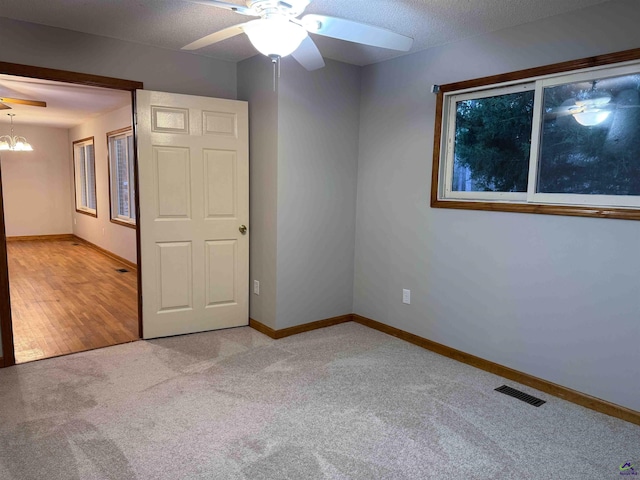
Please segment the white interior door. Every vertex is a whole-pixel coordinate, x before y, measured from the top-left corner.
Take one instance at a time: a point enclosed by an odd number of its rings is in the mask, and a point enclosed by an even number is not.
[[[242,226],[248,226],[248,110],[246,102],[137,90],[138,159],[139,184],[143,323],[143,338],[152,338],[238,326],[248,325],[248,269],[249,233],[241,234]]]

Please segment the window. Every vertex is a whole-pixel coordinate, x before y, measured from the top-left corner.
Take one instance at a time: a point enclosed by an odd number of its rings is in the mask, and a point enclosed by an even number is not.
[[[96,184],[94,146],[94,138],[92,137],[73,142],[76,204],[76,211],[85,214],[97,217]]]
[[[136,222],[135,207],[134,155],[133,150],[133,139],[131,127],[107,133],[110,180],[110,187],[111,221],[128,226],[135,227]]]
[[[640,219],[640,61],[640,52],[635,50],[597,58],[564,63],[501,76],[442,86],[439,94],[432,192],[432,207],[462,208]]]
[[[527,185],[534,98],[533,83],[521,86],[493,89],[484,92],[453,96],[450,105],[450,116],[452,120],[449,139],[451,147],[447,149],[447,179],[446,186],[447,198],[472,199],[496,199],[526,200]]]

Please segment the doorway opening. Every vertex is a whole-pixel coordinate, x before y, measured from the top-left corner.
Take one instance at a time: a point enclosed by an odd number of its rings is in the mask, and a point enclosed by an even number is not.
[[[134,122],[135,90],[143,88],[141,83],[104,77],[4,63],[0,63],[0,97],[36,99],[48,107],[9,103],[17,134],[28,139],[34,151],[1,151],[0,185],[0,331],[2,335],[0,367],[137,340],[142,337],[139,254],[140,236],[136,223],[139,207],[137,187],[136,131]],[[9,125],[0,118],[0,129],[5,130]]]

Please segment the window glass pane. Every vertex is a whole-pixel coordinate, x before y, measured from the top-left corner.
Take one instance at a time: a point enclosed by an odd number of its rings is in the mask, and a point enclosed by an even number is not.
[[[537,192],[548,193],[618,195],[640,195],[640,74],[634,74],[553,86],[544,89],[544,115],[542,128]]]
[[[115,153],[116,159],[117,181],[118,213],[118,215],[125,217],[129,217],[129,172],[127,158],[126,141],[126,137],[121,137],[115,140]]]
[[[112,207],[112,218],[135,223],[135,211],[134,200],[135,198],[133,168],[132,162],[133,158],[133,140],[131,132],[123,133],[114,132],[109,138],[109,157],[111,176],[111,183],[110,187]]]
[[[130,217],[135,220],[135,208],[134,204],[135,198],[134,163],[133,142],[133,136],[128,134],[127,139],[127,154],[129,166],[129,184],[129,196],[131,205],[130,210]]]
[[[82,147],[77,148],[77,159],[79,167],[79,176],[78,180],[81,194],[80,197],[80,207],[87,207],[87,199],[86,176],[85,149],[84,146],[80,146]]]
[[[534,90],[476,99],[460,101],[456,103],[456,123],[452,191],[526,192],[527,188],[531,130],[533,114]]]
[[[90,144],[85,146],[86,160],[86,171],[87,193],[87,201],[86,206],[91,209],[96,209],[96,186],[95,167],[94,152],[93,145]]]

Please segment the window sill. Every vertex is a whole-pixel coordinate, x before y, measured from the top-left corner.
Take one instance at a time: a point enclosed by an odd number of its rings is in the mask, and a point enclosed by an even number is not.
[[[115,224],[134,229],[138,228],[137,227],[136,223],[132,223],[117,219],[113,219],[113,217],[110,221]]]
[[[626,220],[640,220],[640,209],[609,207],[575,206],[561,205],[533,204],[532,203],[522,204],[499,202],[466,201],[458,200],[443,200],[431,197],[431,208],[442,208],[472,210],[480,210],[504,212],[519,213],[526,213],[571,216],[621,219]]]
[[[76,212],[79,213],[96,218],[97,218],[97,209],[96,211],[92,211],[77,209],[76,207]]]

